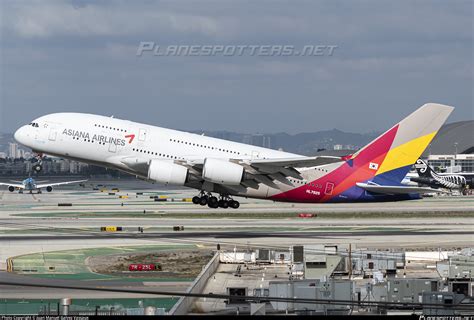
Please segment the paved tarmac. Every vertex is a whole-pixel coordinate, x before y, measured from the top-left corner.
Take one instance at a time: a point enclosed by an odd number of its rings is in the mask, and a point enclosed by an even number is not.
[[[156,245],[196,244],[213,250],[217,244],[231,248],[235,246],[277,248],[300,244],[352,244],[356,247],[384,248],[401,248],[425,250],[461,248],[471,246],[474,242],[474,197],[437,197],[414,201],[390,203],[322,204],[295,204],[246,199],[240,199],[242,206],[238,209],[211,209],[180,200],[193,196],[194,190],[143,189],[139,184],[127,182],[114,182],[121,190],[109,195],[111,185],[105,193],[89,188],[67,188],[37,195],[0,192],[0,269],[5,269],[7,258],[33,253],[75,249]],[[56,290],[35,290],[22,287],[14,288],[0,287],[0,298],[29,296],[34,297],[53,297],[64,293]],[[160,283],[160,289],[183,291],[189,283]],[[143,287],[147,285],[142,282],[109,282],[105,285],[120,287],[134,286]],[[27,281],[32,278],[8,273],[0,273],[0,278]],[[101,226],[121,226],[124,231],[112,233],[100,232]],[[157,202],[149,196],[168,196],[176,200]],[[299,218],[298,213],[316,213],[316,218]],[[75,297],[90,297],[90,293],[76,292]],[[184,226],[184,231],[172,231],[173,226]],[[58,206],[58,203],[71,203],[73,206]],[[123,294],[106,294],[112,297],[123,297]],[[143,233],[137,232],[139,226],[145,228]],[[93,293],[99,297],[102,293]],[[55,282],[59,279],[47,280]],[[37,281],[45,280],[33,278]]]

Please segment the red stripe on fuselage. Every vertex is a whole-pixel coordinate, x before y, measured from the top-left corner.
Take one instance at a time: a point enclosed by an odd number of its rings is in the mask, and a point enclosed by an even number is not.
[[[359,152],[354,159],[347,161],[325,175],[303,186],[270,197],[270,199],[280,201],[303,202],[324,202],[352,187],[358,182],[363,182],[373,178],[377,171],[369,168],[371,162],[376,164],[380,167],[390,149],[398,129],[397,125],[375,140],[369,145]],[[330,194],[325,194],[328,182],[334,184],[334,188]],[[352,166],[348,165],[352,160]],[[304,177],[304,170],[302,173]]]

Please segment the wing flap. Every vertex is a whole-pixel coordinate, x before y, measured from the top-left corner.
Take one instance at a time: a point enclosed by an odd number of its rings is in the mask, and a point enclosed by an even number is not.
[[[228,159],[232,162],[243,166],[251,178],[243,181],[241,185],[245,187],[258,188],[258,182],[274,188],[279,188],[276,182],[287,185],[294,186],[291,182],[287,180],[287,177],[298,179],[303,179],[297,168],[314,167],[343,161],[341,157],[329,156],[316,156],[312,157],[300,156],[299,157],[289,158],[257,159]],[[179,163],[193,170],[193,174],[199,177],[203,169],[204,159],[194,159]]]
[[[342,161],[341,157],[329,156],[320,156],[308,157],[300,156],[302,157],[289,158],[267,159],[260,159],[248,160],[249,164],[257,168],[266,166],[275,167],[290,167],[295,168],[312,167],[339,162]]]

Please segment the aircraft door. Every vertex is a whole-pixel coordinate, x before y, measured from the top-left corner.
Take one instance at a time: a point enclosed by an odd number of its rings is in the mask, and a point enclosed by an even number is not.
[[[328,195],[332,195],[332,194],[334,187],[334,183],[330,182],[327,182],[326,185],[325,190],[325,194]]]
[[[252,151],[251,156],[252,161],[254,159],[258,159],[259,157],[259,152],[257,151]]]
[[[51,128],[49,134],[48,139],[51,141],[56,141],[57,136],[57,132],[56,128]]]
[[[108,151],[112,153],[116,153],[117,149],[117,145],[114,143],[109,143],[109,146]]]
[[[144,141],[146,140],[147,130],[142,128],[140,129],[139,130],[139,135],[138,137],[139,141]]]

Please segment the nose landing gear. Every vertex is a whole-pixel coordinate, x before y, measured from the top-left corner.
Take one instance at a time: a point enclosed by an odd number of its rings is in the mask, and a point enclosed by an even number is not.
[[[38,173],[42,171],[42,166],[39,162],[38,164],[33,165],[32,170],[36,173]]]
[[[213,208],[223,208],[225,209],[230,207],[231,208],[237,209],[240,205],[241,204],[237,201],[232,199],[230,196],[221,194],[219,198],[221,199],[219,199],[211,194],[211,193],[206,194],[202,192],[198,195],[200,196],[195,196],[191,199],[194,204],[198,204],[202,206],[208,205],[208,207]]]
[[[43,155],[42,153],[38,153],[36,156],[37,161],[32,167],[33,172],[38,173],[40,173],[42,170],[42,161]]]

